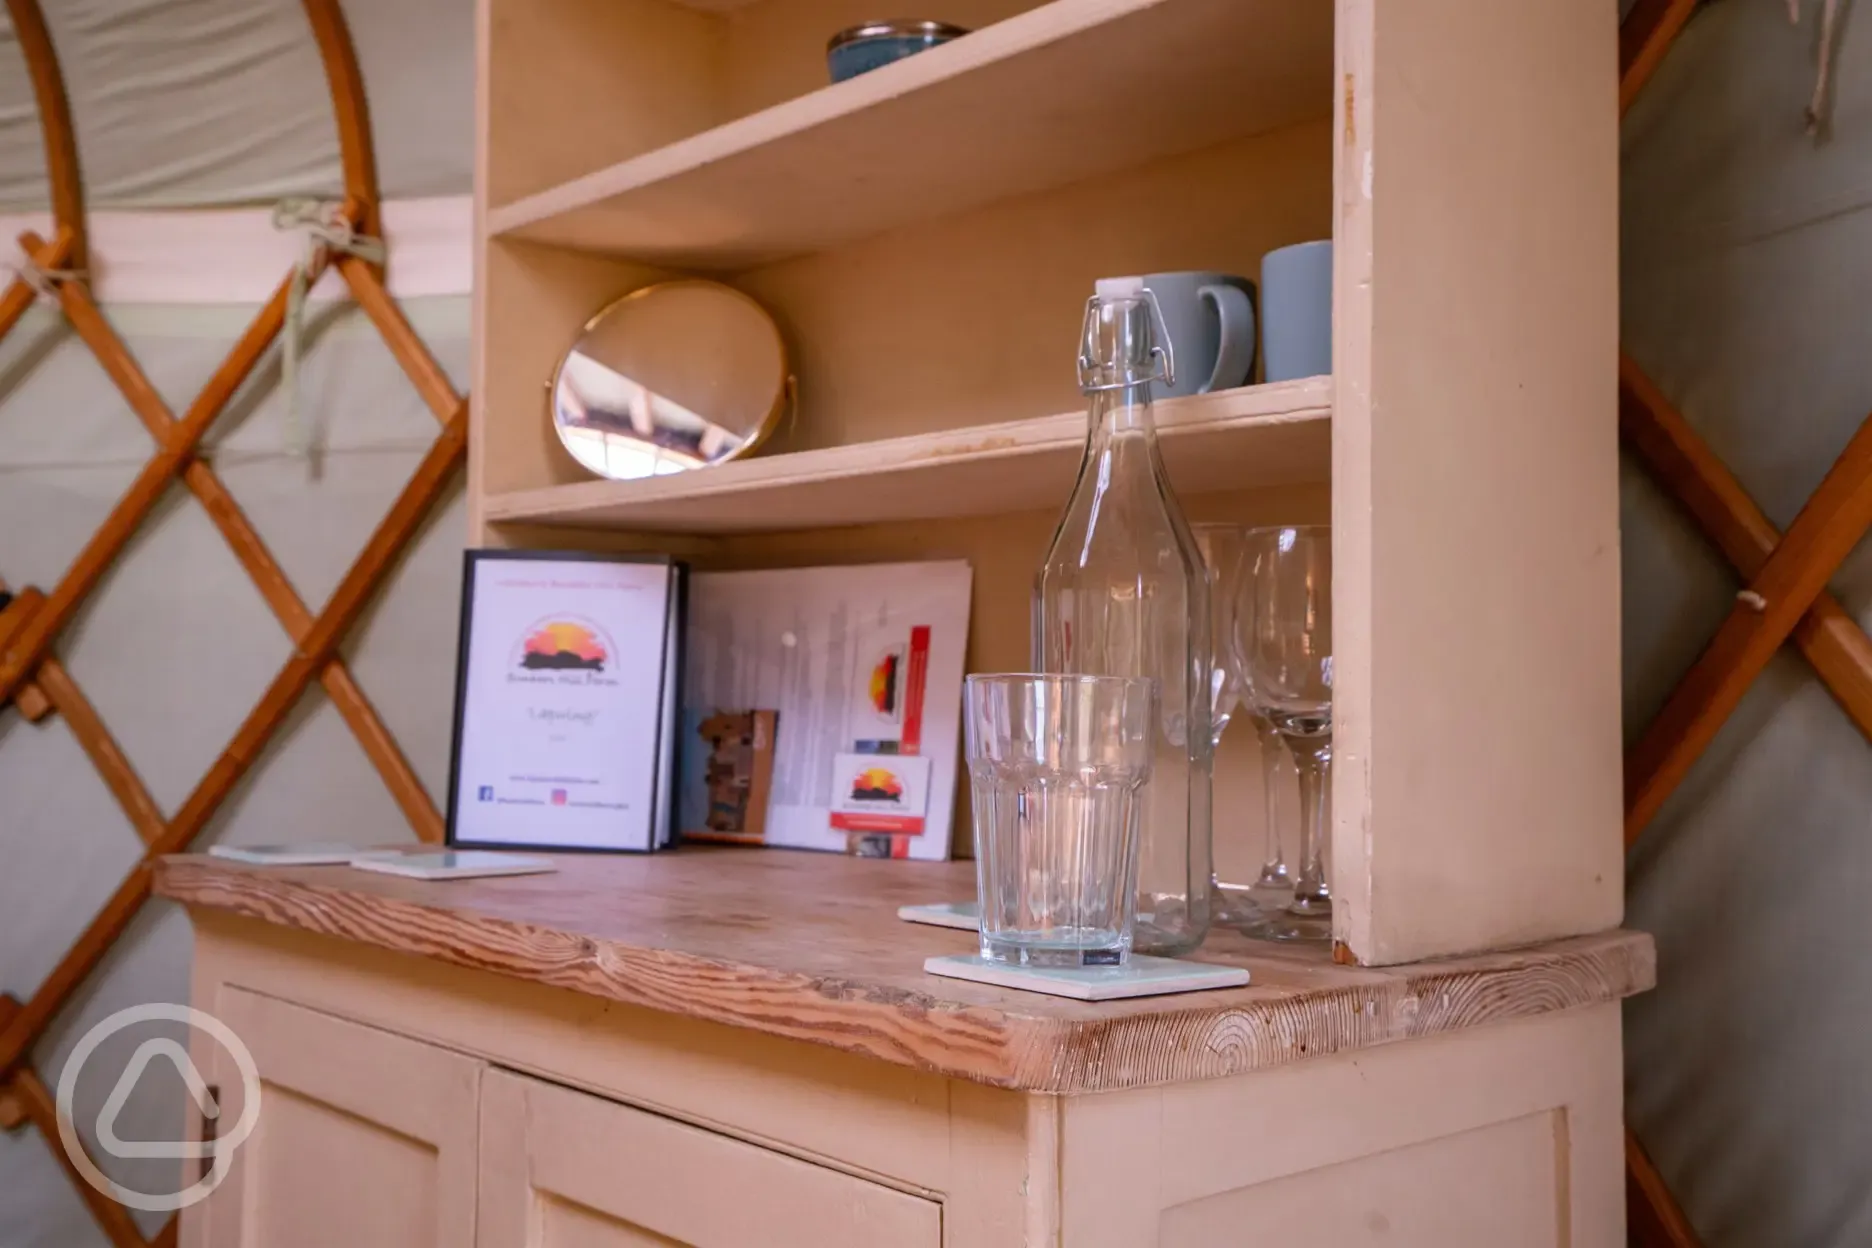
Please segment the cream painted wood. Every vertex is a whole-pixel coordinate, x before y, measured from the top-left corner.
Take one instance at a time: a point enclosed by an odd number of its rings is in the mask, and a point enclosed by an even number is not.
[[[1057,1243],[1056,1175],[1059,1097],[1023,1096],[956,1079],[950,1083],[950,1182],[944,1197],[944,1244],[950,1246],[1008,1244],[1052,1245]]]
[[[490,209],[486,224],[494,234],[697,269],[730,272],[861,239],[910,222],[935,218],[1320,116],[1329,106],[1330,11],[1323,4],[1268,0],[1054,0],[914,58],[805,95],[554,187]]]
[[[1494,4],[1471,0],[1340,0],[1334,440],[1335,932],[1361,963],[1388,964],[1617,926],[1623,913],[1616,381],[1618,140],[1614,7],[1560,0]]]
[[[1040,1233],[1058,1214],[1049,1195],[1055,1167],[1030,1147],[1035,1122],[1052,1123],[1052,1098],[1033,1098],[877,1062],[844,1057],[820,1048],[598,1000],[585,996],[200,910],[191,915],[196,932],[194,1000],[203,1007],[251,984],[315,1010],[396,1032],[772,1150],[942,1202],[948,1244],[1052,1243]],[[204,1216],[220,1196],[182,1215],[182,1248],[206,1248]],[[198,1062],[208,1070],[219,1051],[197,1036]]]
[[[811,1045],[767,1037],[327,938],[313,937],[260,923],[195,910],[191,915],[197,934],[196,1000],[223,984],[256,985],[312,1008],[541,1076],[617,1101],[822,1164],[839,1159],[860,1123],[867,1150],[863,1175],[933,1193],[951,1187],[952,1146],[946,1121],[950,1084],[939,1076],[874,1061],[827,1066],[825,1052]]]
[[[1076,411],[1052,416],[732,462],[712,469],[632,481],[593,481],[490,497],[482,514],[489,523],[520,521],[569,527],[695,533],[742,533],[824,528],[1000,513],[1012,497],[1056,498],[1063,507],[1084,451],[1085,415]],[[1321,377],[1166,401],[1158,410],[1165,462],[1178,488],[1194,494],[1259,485],[1323,483],[1330,471],[1330,378]]]
[[[1075,369],[1085,302],[1097,278],[1201,267],[1256,276],[1263,252],[1286,243],[1329,236],[1332,229],[1332,130],[1323,112],[1318,119],[1037,194],[1015,197],[822,253],[738,274],[733,282],[774,309],[793,340],[802,393],[801,419],[772,447],[776,451],[815,449],[1086,409]],[[1021,506],[1041,505],[1036,492],[1022,496]]]
[[[729,480],[750,487],[745,501],[712,484],[707,512],[693,504],[683,514],[691,525],[742,530],[764,515],[773,476],[803,490],[827,473],[821,492],[835,492],[846,464],[868,458],[885,471],[926,444],[876,445],[965,429],[985,437],[1054,438],[1062,416],[1073,416],[1082,446],[1084,405],[1074,375],[1075,338],[1086,294],[1099,276],[1205,266],[1253,274],[1264,251],[1287,242],[1327,235],[1331,228],[1331,131],[1324,119],[1145,166],[1119,184],[1091,183],[1029,196],[728,279],[776,312],[799,373],[800,405],[756,458],[733,467]],[[491,442],[484,470],[490,515],[516,490],[527,513],[545,516],[556,504],[541,488],[567,486],[567,509],[580,509],[595,490],[656,501],[666,484],[597,482],[563,451],[546,420],[544,387],[561,355],[599,303],[663,272],[490,239],[477,298],[502,349],[477,356],[486,376],[477,410]],[[1216,469],[1190,487],[1220,489],[1326,477],[1313,442],[1235,445],[1233,428],[1222,429],[1237,478]],[[1058,505],[1044,482],[969,476],[958,482],[966,506],[985,510]],[[1235,414],[1268,415],[1290,407],[1279,391],[1222,399]],[[839,451],[833,463],[792,461],[790,452]],[[984,426],[1031,421],[1038,427],[1020,436]],[[836,516],[885,521],[848,503]],[[807,524],[829,512],[788,517]]]
[[[1464,1244],[1561,1246],[1569,1242],[1557,1208],[1564,1197],[1555,1183],[1555,1114],[1532,1115],[1270,1181],[1163,1211],[1157,1241],[1167,1248],[1225,1244],[1246,1225],[1274,1243],[1326,1243],[1341,1248],[1404,1244],[1441,1245]],[[1426,1171],[1462,1175],[1454,1200],[1449,1183],[1425,1183]]]
[[[1024,1095],[612,1003],[197,909],[196,1004],[217,1010],[254,1048],[262,1070],[280,1070],[279,1047],[291,1050],[294,1101],[276,1093],[227,1186],[183,1215],[182,1245],[432,1243],[417,1236],[370,1239],[391,1217],[423,1217],[422,1201],[380,1199],[416,1141],[448,1132],[440,1155],[476,1170],[463,1201],[475,1224],[449,1244],[595,1247],[644,1243],[935,1244],[953,1248],[1234,1248],[1248,1227],[1272,1241],[1425,1248],[1464,1244],[1609,1248],[1622,1243],[1619,1006],[1608,1003],[1287,1064],[1243,1075],[1082,1096]],[[322,1198],[279,1238],[217,1232],[255,1162],[327,1172],[294,1192]],[[341,1145],[341,1202],[316,1148]],[[752,1229],[737,1220],[737,1201],[763,1215]],[[478,1082],[446,1077],[463,1066],[480,1073]]]
[[[477,1248],[584,1248],[665,1243],[722,1248],[781,1241],[837,1248],[869,1248],[882,1244],[937,1248],[943,1241],[940,1203],[535,1079],[494,1070],[483,1085]]]
[[[1461,1244],[1564,1248],[1612,1248],[1623,1244],[1622,1085],[1618,1006],[1609,1004],[1230,1079],[1065,1100],[1061,1154],[1065,1242],[1076,1248],[1184,1248],[1238,1243],[1246,1226],[1273,1244],[1312,1243],[1379,1248],[1441,1248]]]
[[[236,1153],[228,1176],[204,1204],[206,1246],[263,1245],[267,1248],[419,1248],[456,1248],[474,1242],[480,1063],[454,1052],[226,985],[213,997],[212,1011],[246,1043],[261,1076],[261,1108],[254,1133]],[[216,1049],[213,1061],[224,1123],[238,1119],[244,1096],[241,1078],[224,1051]]]
[[[477,349],[473,363],[475,381],[469,452],[470,478],[486,488],[470,490],[471,523],[480,526],[486,495],[552,478],[572,462],[550,427],[547,387],[559,361],[572,346],[583,323],[608,301],[667,275],[644,266],[584,261],[551,250],[482,240],[477,250],[477,275],[473,314],[483,341],[500,342],[500,350]]]
[[[506,204],[637,153],[673,142],[724,121],[725,26],[720,17],[659,0],[477,0],[480,57],[477,96],[481,135],[478,199],[488,204]]]

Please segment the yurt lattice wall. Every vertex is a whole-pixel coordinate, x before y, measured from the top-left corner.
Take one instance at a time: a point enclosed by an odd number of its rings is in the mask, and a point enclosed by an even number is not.
[[[1626,768],[1626,841],[1633,846],[1711,746],[1783,645],[1791,643],[1859,733],[1872,740],[1872,640],[1827,587],[1872,525],[1872,417],[1863,422],[1784,532],[1778,530],[1729,466],[1628,353],[1620,359],[1620,431],[1625,448],[1727,563],[1742,585],[1713,636],[1627,750]],[[1628,10],[1621,36],[1621,106],[1628,109],[1696,9],[1698,0],[1640,0]],[[1629,1138],[1631,1243],[1688,1248],[1703,1242],[1633,1135]],[[1805,120],[1810,131],[1821,126],[1835,37],[1836,4],[1826,0],[1816,26],[1815,87]],[[1795,2],[1787,15],[1799,19],[1801,7]]]
[[[151,862],[190,846],[263,754],[309,686],[318,682],[344,719],[419,839],[440,840],[442,821],[428,793],[338,649],[442,496],[466,450],[467,406],[389,294],[380,249],[379,196],[363,82],[337,0],[305,0],[304,7],[329,82],[342,156],[345,198],[311,214],[308,258],[284,278],[232,351],[180,418],[173,414],[94,299],[87,278],[87,234],[74,129],[55,51],[36,0],[6,0],[16,39],[28,61],[43,129],[56,228],[50,236],[22,235],[16,275],[0,297],[0,339],[6,336],[38,299],[52,300],[155,443],[154,453],[66,572],[48,589],[17,587],[0,606],[0,700],[34,723],[58,715],[86,753],[144,845],[140,858],[36,990],[24,1002],[0,995],[0,1126],[39,1129],[111,1242],[119,1247],[175,1242],[174,1218],[148,1242],[127,1211],[83,1181],[61,1146],[53,1097],[31,1058],[33,1046],[110,952],[149,897]],[[285,330],[297,334],[302,295],[328,266],[336,269],[439,424],[441,432],[322,609],[310,609],[202,451],[202,439]],[[179,481],[200,504],[288,637],[292,652],[236,733],[172,816],[165,817],[101,717],[55,652],[55,644],[172,485]]]

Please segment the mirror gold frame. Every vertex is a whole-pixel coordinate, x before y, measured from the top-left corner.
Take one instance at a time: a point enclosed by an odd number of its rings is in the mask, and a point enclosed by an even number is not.
[[[750,295],[721,283],[695,277],[653,283],[612,300],[586,320],[546,384],[547,415],[563,448],[583,468],[605,479],[628,480],[708,468],[749,456],[771,437],[796,390],[790,356],[773,315]],[[597,354],[581,350],[609,323],[616,324],[620,310],[685,291],[704,292],[717,299],[725,297],[753,314],[726,327],[752,346],[742,362],[691,347],[684,355],[683,335],[695,329],[679,319],[665,332],[674,336],[659,364],[675,360],[678,376],[691,384],[650,388]],[[636,386],[629,423],[637,428],[595,428],[604,443],[602,449],[581,439],[594,425],[576,423],[569,410],[588,401],[566,374],[584,359],[624,386]],[[698,394],[719,397],[726,384],[729,410],[696,411],[664,393],[673,387],[686,399]],[[739,441],[721,453],[707,453],[702,447],[714,432]],[[694,438],[697,448],[678,445]],[[620,465],[618,450],[629,451]]]

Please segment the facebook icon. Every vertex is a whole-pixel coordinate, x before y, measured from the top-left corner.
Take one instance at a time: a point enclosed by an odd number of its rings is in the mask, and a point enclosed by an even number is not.
[[[494,790],[492,786],[479,786],[477,792],[477,800],[483,802],[488,802],[494,800]]]

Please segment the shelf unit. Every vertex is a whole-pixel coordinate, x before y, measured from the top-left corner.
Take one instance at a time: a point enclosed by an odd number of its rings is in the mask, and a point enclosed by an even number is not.
[[[1349,959],[1383,965],[1601,930],[1621,917],[1616,418],[1616,13],[1572,0],[947,0],[936,15],[977,33],[842,85],[825,84],[825,37],[875,13],[867,0],[480,0],[475,397],[469,505],[474,543],[666,545],[709,567],[967,556],[977,568],[969,660],[974,671],[1024,664],[1028,583],[1083,442],[1071,353],[1083,301],[1097,276],[1197,268],[1255,274],[1266,250],[1327,235],[1336,240],[1334,375],[1162,404],[1166,463],[1196,518],[1333,523],[1335,532],[1335,931]],[[591,311],[637,285],[702,272],[744,290],[774,311],[796,359],[798,412],[755,459],[685,476],[622,484],[591,480],[558,447],[544,415],[543,384]],[[1251,749],[1226,739],[1218,766],[1218,858],[1246,858],[1227,816],[1256,802]]]

